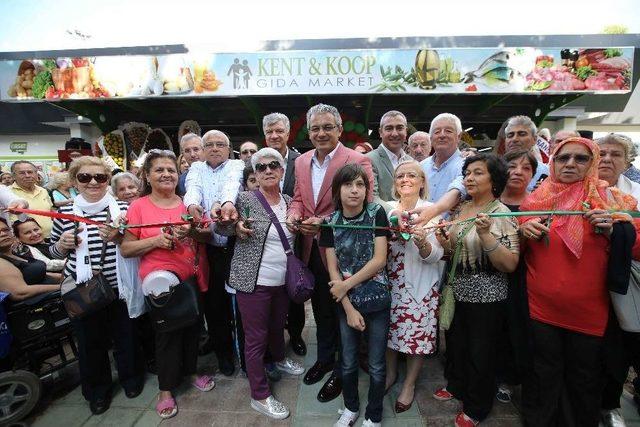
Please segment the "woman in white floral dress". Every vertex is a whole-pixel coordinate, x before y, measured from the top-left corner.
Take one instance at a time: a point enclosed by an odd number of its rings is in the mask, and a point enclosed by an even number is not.
[[[415,228],[411,239],[407,241],[399,237],[391,241],[387,267],[392,293],[391,316],[387,354],[387,387],[391,387],[397,377],[397,361],[398,351],[407,355],[407,375],[395,404],[396,413],[404,412],[410,408],[414,398],[415,383],[422,367],[426,355],[433,354],[436,350],[436,342],[438,331],[438,306],[439,300],[438,283],[444,264],[441,260],[444,251],[434,233]],[[425,175],[419,163],[415,161],[407,161],[399,164],[394,173],[394,194],[398,201],[391,203],[392,209],[389,216],[402,217],[403,213],[422,206],[428,206],[427,196],[428,188]],[[436,217],[427,226],[437,222],[440,218]]]

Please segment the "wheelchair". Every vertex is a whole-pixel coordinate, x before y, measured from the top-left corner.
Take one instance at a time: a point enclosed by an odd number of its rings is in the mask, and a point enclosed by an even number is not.
[[[72,326],[58,291],[37,296],[20,302],[5,301],[4,305],[7,316],[7,325],[0,325],[0,329],[7,326],[13,337],[8,354],[0,362],[0,426],[17,422],[27,416],[38,403],[41,393],[43,381],[77,360],[78,353],[72,330]],[[72,350],[70,355],[68,349]]]

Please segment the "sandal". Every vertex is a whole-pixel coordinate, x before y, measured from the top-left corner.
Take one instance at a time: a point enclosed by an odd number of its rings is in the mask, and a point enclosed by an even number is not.
[[[214,378],[207,375],[203,375],[198,377],[197,378],[192,384],[194,387],[203,392],[207,392],[212,390],[215,386]]]
[[[174,398],[170,397],[163,400],[158,400],[158,403],[156,405],[156,411],[159,417],[163,419],[167,419],[175,416],[178,412],[177,405]],[[164,412],[169,409],[172,410],[169,412]]]

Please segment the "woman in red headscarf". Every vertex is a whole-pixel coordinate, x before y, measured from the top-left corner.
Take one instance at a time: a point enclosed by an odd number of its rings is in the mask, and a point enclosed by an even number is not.
[[[571,425],[589,427],[598,425],[603,378],[602,363],[603,337],[608,320],[609,302],[607,287],[607,267],[609,258],[610,238],[615,221],[632,221],[628,215],[611,214],[611,210],[636,210],[636,200],[598,179],[599,148],[592,140],[574,137],[565,140],[558,145],[550,162],[550,177],[521,204],[521,211],[554,210],[585,211],[584,215],[554,216],[550,224],[547,218],[522,217],[521,234],[525,240],[525,257],[534,363],[531,396],[523,396],[527,424],[532,426]],[[633,248],[634,258],[639,254],[640,245],[637,239]]]

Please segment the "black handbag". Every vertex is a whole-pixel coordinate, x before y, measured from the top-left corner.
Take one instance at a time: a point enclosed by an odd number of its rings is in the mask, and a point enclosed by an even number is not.
[[[172,287],[169,291],[157,296],[149,295],[145,297],[145,301],[155,332],[171,332],[191,325],[197,322],[200,314],[198,289],[197,288],[197,281],[195,276],[192,276],[187,279]]]
[[[116,295],[112,287],[102,272],[102,267],[104,264],[107,242],[103,241],[100,262],[100,270],[96,273],[87,281],[83,283],[76,283],[76,279],[72,276],[68,276],[63,280],[60,290],[63,303],[68,315],[72,319],[81,319],[106,307],[116,299]],[[106,222],[110,221],[110,213],[108,213]]]
[[[170,290],[158,296],[149,295],[145,297],[145,302],[155,331],[164,333],[174,331],[191,325],[197,322],[200,316],[199,293],[196,274],[170,288]],[[198,246],[196,243],[195,250],[195,258],[194,267],[197,272],[199,261],[199,255]]]

